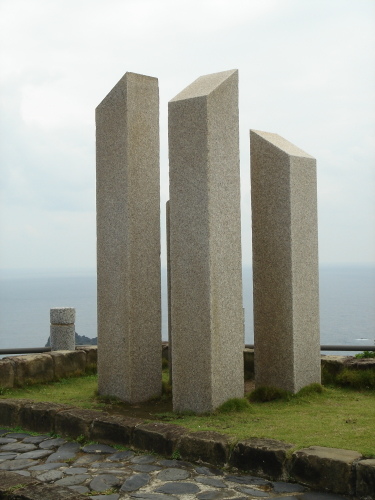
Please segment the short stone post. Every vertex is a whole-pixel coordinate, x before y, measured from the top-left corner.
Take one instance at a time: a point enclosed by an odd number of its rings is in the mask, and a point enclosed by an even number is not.
[[[98,382],[100,394],[115,396],[122,400],[132,403],[144,401],[161,394],[161,375],[162,359],[161,336],[161,280],[160,257],[160,180],[159,157],[159,106],[158,79],[151,77],[127,72],[98,106],[96,110],[97,222],[97,276],[98,298]]]
[[[320,383],[320,353],[317,204],[316,159],[276,134],[250,130],[251,152],[251,181],[253,268],[255,386],[273,386],[296,393],[303,387],[312,383]]]
[[[232,70],[200,77],[169,102],[170,212],[170,259],[173,395],[173,407],[175,411],[192,411],[199,413],[211,411],[230,398],[244,397],[244,383],[243,353],[244,345],[242,294],[240,205],[239,133],[238,90],[238,70]]]
[[[50,308],[50,342],[52,351],[65,350],[75,351],[75,317],[76,313],[75,308],[65,307],[63,308]]]

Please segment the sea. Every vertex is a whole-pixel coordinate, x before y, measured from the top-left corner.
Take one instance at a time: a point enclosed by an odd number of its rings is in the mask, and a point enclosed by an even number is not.
[[[51,307],[74,307],[76,311],[76,333],[92,338],[97,336],[96,274],[94,270],[72,270],[70,271],[40,271],[36,272],[9,271],[0,273],[0,349],[45,346],[49,336],[49,312]],[[375,266],[320,266],[320,316],[321,344],[338,345],[374,345],[375,339]],[[252,291],[252,269],[244,267],[243,272],[243,298],[245,313],[245,343],[252,344],[254,340],[253,330]],[[167,297],[166,270],[162,270],[162,339],[167,341]],[[356,352],[346,352],[338,350],[327,354],[341,354],[352,355]]]

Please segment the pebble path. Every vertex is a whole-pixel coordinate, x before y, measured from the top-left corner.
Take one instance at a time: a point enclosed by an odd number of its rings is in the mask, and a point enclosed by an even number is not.
[[[128,450],[122,451],[104,444],[90,444],[84,445],[61,438],[54,438],[48,435],[35,435],[11,432],[5,429],[0,429],[0,471],[11,471],[23,476],[31,477],[45,483],[63,486],[77,493],[89,495],[92,499],[115,500],[127,498],[145,500],[191,500],[258,499],[263,498],[289,500],[342,500],[348,498],[340,495],[315,492],[295,483],[269,481],[257,477],[225,471],[204,465],[199,465],[173,459],[168,460],[155,455],[145,454]]]

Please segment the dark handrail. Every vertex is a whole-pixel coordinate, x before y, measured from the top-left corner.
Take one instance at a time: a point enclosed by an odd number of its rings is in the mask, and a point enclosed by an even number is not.
[[[367,351],[375,351],[375,345],[366,346],[366,345],[361,346],[357,345],[321,345],[320,348],[321,351],[356,351],[360,352]],[[35,347],[33,348],[16,348],[0,349],[0,355],[17,354],[37,353],[50,352],[52,348],[48,347]],[[245,348],[254,349],[254,344],[245,344]],[[168,344],[167,342],[163,342],[164,346]],[[85,347],[83,346],[76,346],[79,347]]]
[[[321,345],[320,348],[321,351],[360,351],[358,352],[367,351],[375,351],[375,345],[366,346],[366,345],[361,346],[357,345]],[[252,349],[254,349],[254,344],[245,344],[245,348]]]

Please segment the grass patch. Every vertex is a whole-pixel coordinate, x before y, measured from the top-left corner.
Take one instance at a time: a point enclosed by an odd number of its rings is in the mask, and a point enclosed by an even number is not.
[[[355,370],[344,368],[336,377],[336,381],[339,385],[344,386],[351,387],[356,389],[360,389],[364,388],[369,389],[375,389],[375,371],[366,369],[362,370]]]
[[[375,443],[372,437],[372,432],[375,427],[375,391],[348,387],[324,386],[314,385],[303,389],[296,395],[279,398],[269,397],[275,395],[275,391],[265,390],[261,399],[244,404],[242,399],[230,401],[224,404],[220,410],[211,415],[177,414],[172,412],[171,398],[164,394],[164,399],[143,404],[130,405],[120,402],[115,398],[107,398],[108,403],[97,395],[97,377],[92,375],[73,379],[67,379],[54,383],[17,389],[7,389],[0,399],[9,398],[28,399],[58,403],[64,403],[83,408],[101,409],[113,413],[131,416],[142,416],[152,421],[166,421],[183,426],[193,431],[214,431],[224,433],[238,440],[247,439],[251,437],[261,437],[281,440],[292,444],[299,448],[311,446],[323,446],[356,450],[368,457],[375,457]],[[358,370],[353,373],[371,373],[371,370]]]
[[[216,411],[216,413],[224,413],[222,414],[237,412],[242,412],[246,411],[250,409],[250,405],[247,399],[245,398],[232,398],[221,405]]]
[[[267,402],[279,400],[288,401],[294,396],[291,392],[274,387],[263,386],[256,389],[247,396],[251,402]]]

